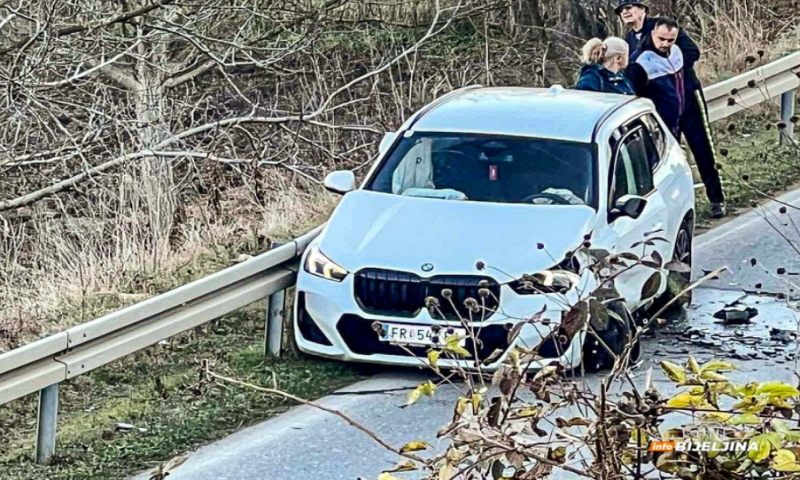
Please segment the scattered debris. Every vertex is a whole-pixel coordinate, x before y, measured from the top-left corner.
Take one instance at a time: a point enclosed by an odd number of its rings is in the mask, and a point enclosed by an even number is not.
[[[148,429],[144,428],[138,428],[131,424],[125,423],[116,423],[115,426],[115,431],[129,432],[135,430],[139,431],[141,433],[146,433]]]
[[[796,331],[782,330],[775,328],[770,328],[770,336],[772,340],[786,344],[790,343],[798,339],[798,334]]]
[[[744,324],[749,323],[751,319],[758,315],[758,310],[752,307],[738,306],[733,305],[731,306],[727,306],[714,314],[714,318],[721,319],[726,324]]]

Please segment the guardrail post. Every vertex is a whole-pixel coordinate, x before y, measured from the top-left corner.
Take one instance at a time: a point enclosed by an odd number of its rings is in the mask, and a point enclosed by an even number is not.
[[[783,144],[791,143],[791,141],[794,137],[794,125],[791,120],[795,114],[796,92],[792,89],[791,91],[783,93],[781,97],[781,118],[785,126],[785,127],[781,133],[780,139],[780,143]]]
[[[268,302],[268,307],[265,330],[265,355],[271,355],[276,357],[280,357],[283,334],[285,306],[285,289],[270,295]]]
[[[38,425],[37,432],[36,455],[36,462],[40,464],[49,464],[52,460],[55,451],[57,424],[59,397],[59,384],[54,384],[40,390],[39,397]]]

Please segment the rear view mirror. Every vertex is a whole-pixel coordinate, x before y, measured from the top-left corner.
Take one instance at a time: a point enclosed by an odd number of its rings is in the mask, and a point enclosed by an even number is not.
[[[354,172],[347,170],[342,170],[333,172],[327,175],[324,181],[324,187],[331,192],[339,194],[344,194],[349,192],[355,190],[356,186]]]
[[[644,197],[632,195],[625,195],[616,202],[612,211],[613,219],[625,216],[634,219],[638,219],[642,214],[647,204],[647,200]]]
[[[379,145],[379,153],[382,155],[389,149],[397,136],[397,132],[385,132],[384,136]]]

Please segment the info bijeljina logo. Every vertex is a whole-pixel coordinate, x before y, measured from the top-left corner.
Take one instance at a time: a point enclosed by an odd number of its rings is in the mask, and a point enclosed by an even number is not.
[[[650,452],[710,452],[717,453],[734,452],[759,451],[759,444],[746,440],[733,439],[716,441],[700,441],[688,439],[673,439],[675,440],[655,441],[651,441],[649,447]]]

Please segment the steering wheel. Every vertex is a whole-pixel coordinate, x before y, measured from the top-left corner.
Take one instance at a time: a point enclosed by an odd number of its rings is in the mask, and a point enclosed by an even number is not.
[[[530,203],[534,200],[538,198],[542,198],[549,199],[560,205],[570,205],[570,201],[561,196],[555,194],[543,192],[527,196],[520,201],[523,203]]]

